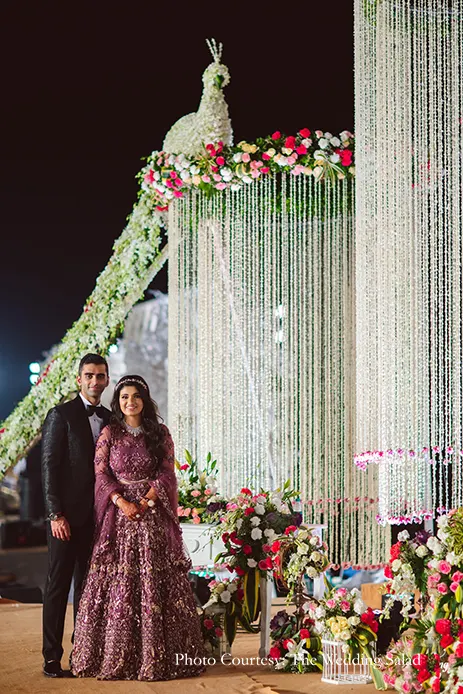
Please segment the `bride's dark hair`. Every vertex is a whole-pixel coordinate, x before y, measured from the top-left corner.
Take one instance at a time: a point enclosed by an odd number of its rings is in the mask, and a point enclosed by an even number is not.
[[[156,402],[151,398],[148,385],[142,377],[137,375],[128,375],[121,378],[116,385],[111,403],[112,416],[110,422],[111,427],[116,436],[120,436],[126,431],[124,427],[124,416],[121,409],[119,399],[122,388],[129,386],[135,387],[143,401],[143,409],[141,413],[141,425],[147,447],[155,463],[157,463],[165,454],[164,442],[165,438],[165,434],[161,424],[162,420]]]

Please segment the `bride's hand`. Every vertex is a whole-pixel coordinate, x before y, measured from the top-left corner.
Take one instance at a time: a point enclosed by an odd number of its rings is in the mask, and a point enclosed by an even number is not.
[[[141,518],[142,514],[139,507],[136,503],[129,502],[125,500],[123,503],[119,501],[119,506],[128,519],[133,520],[138,520]]]

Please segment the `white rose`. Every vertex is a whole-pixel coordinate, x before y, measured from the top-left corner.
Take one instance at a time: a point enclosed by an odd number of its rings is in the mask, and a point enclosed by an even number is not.
[[[320,605],[316,607],[315,612],[315,616],[317,619],[321,619],[326,615],[326,611],[324,607]]]
[[[335,164],[339,162],[340,160],[340,155],[336,153],[335,153],[330,156],[330,161]]]
[[[443,529],[439,528],[437,531],[437,536],[440,540],[445,541],[447,534],[447,532]],[[166,195],[167,197],[167,192]]]
[[[345,640],[346,641],[350,639],[351,637],[351,632],[348,630],[343,630],[345,631],[341,631],[338,635],[341,640]]]
[[[231,185],[231,191],[233,192],[237,192],[241,188],[240,184],[236,184],[236,183]]]
[[[257,496],[256,501],[257,504],[265,504],[266,500],[266,497],[262,495],[258,495],[260,496]]]
[[[250,568],[255,568],[257,565],[257,561],[252,558],[248,558],[247,561],[247,563]]]
[[[271,529],[268,529],[264,530],[264,535],[266,536],[269,543],[273,541],[277,536],[274,530],[270,528]]]
[[[341,142],[337,136],[330,138],[330,144],[335,147],[339,147],[341,144]]]
[[[251,532],[251,538],[254,540],[260,540],[262,537],[262,532],[260,528],[253,528],[253,530]]]
[[[318,577],[319,576],[319,572],[313,567],[309,566],[307,569],[307,572],[306,572],[309,577],[309,578],[314,579]]]
[[[261,520],[258,516],[255,516],[251,518],[251,523],[253,526],[257,526],[260,524]]]
[[[457,555],[453,552],[448,552],[445,558],[447,562],[448,562],[452,565],[456,565],[460,564],[459,555]]]
[[[435,569],[437,570],[439,565],[439,560],[437,559],[431,559],[428,563],[430,567],[430,568]]]
[[[234,162],[238,163],[241,162],[242,154],[240,153],[235,153],[233,157]]]
[[[428,553],[428,547],[427,549],[426,545],[421,545],[417,548],[416,552],[417,556],[421,558],[425,557]]]
[[[309,549],[307,545],[303,544],[304,545],[298,545],[297,550],[297,554],[300,555],[307,555]]]
[[[439,517],[437,521],[437,524],[440,528],[444,528],[448,525],[449,521],[449,516],[447,515],[443,515]]]
[[[314,627],[318,634],[319,632],[319,634],[323,633],[324,629],[324,623],[320,621],[315,621]]]
[[[312,536],[310,540],[309,539],[309,544],[316,547],[318,546],[320,541],[318,537],[316,536]]]
[[[356,599],[353,606],[354,610],[357,614],[363,614],[366,610],[366,605],[361,598],[357,598],[359,599]]]
[[[403,563],[399,560],[401,559],[396,559],[393,561],[391,566],[393,571],[396,572],[401,568],[402,564]]]
[[[435,554],[439,554],[442,550],[442,546],[441,544],[436,537],[432,536],[427,540],[427,547]]]
[[[240,519],[237,519],[236,524],[237,529],[240,530],[243,523],[243,519],[242,518],[238,518]]]
[[[233,582],[232,582],[228,584],[228,591],[232,593],[234,593],[237,589],[237,584]]]
[[[221,593],[220,597],[221,601],[225,603],[229,603],[231,598],[231,594],[229,590],[225,590]]]
[[[319,562],[322,558],[321,552],[315,551],[310,555],[310,560],[315,562]]]
[[[265,509],[263,505],[259,504],[256,504],[255,509],[254,509],[256,514],[261,515],[262,515],[265,513]]]
[[[324,138],[320,138],[318,142],[318,146],[322,149],[325,149],[329,147],[329,143],[328,139]]]
[[[408,540],[410,537],[410,536],[407,530],[404,530],[400,532],[397,537],[400,543],[401,542]]]
[[[324,133],[324,137],[329,140],[332,138],[333,138],[333,136],[331,132],[328,131]]]

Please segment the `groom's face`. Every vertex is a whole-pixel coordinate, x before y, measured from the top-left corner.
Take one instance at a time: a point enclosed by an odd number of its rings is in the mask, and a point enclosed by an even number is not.
[[[107,386],[109,381],[105,364],[90,364],[92,363],[83,365],[81,374],[77,377],[77,381],[80,387],[81,392],[84,397],[91,402],[99,401],[104,390]]]

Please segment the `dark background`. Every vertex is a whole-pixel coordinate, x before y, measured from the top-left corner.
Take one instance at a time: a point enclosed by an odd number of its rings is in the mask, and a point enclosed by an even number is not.
[[[305,1],[288,0],[272,9],[268,2],[129,2],[3,1],[0,11],[0,53],[2,72],[0,203],[0,421],[30,389],[28,363],[42,359],[42,352],[61,340],[65,332],[79,315],[110,255],[113,242],[121,232],[138,194],[135,175],[142,165],[140,158],[161,147],[165,134],[178,118],[198,108],[202,88],[201,75],[211,60],[204,38],[213,37],[224,44],[223,62],[228,66],[232,80],[225,92],[237,142],[266,135],[277,129],[292,135],[303,127],[332,131],[353,130],[353,12],[351,0]],[[166,270],[151,285],[166,291]]]

